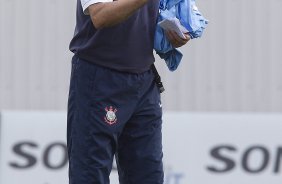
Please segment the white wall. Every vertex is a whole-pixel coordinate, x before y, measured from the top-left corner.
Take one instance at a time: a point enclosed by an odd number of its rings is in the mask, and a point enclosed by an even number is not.
[[[282,54],[281,50],[282,42],[282,26],[281,22],[282,12],[282,0],[276,0],[220,0],[198,0],[198,5],[203,14],[209,19],[210,23],[203,37],[198,40],[194,40],[182,49],[185,55],[178,71],[173,73],[169,72],[163,62],[157,59],[157,64],[165,84],[166,91],[163,96],[164,106],[167,110],[212,111],[249,111],[282,112]],[[68,50],[68,45],[73,33],[75,21],[75,0],[24,0],[0,0],[0,109],[66,109],[66,106],[71,54]]]

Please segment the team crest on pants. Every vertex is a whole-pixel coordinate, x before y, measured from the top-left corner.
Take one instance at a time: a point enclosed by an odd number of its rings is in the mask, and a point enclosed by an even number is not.
[[[108,109],[108,107],[105,108],[106,114],[106,116],[104,118],[105,122],[109,124],[110,125],[112,125],[116,123],[117,122],[117,118],[116,115],[117,109],[112,107],[111,105]]]

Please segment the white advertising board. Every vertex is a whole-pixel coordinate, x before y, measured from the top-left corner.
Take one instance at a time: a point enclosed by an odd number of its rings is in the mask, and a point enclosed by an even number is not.
[[[62,184],[67,183],[67,160],[65,140],[66,140],[66,113],[50,112],[1,112],[1,131],[0,136],[1,140],[1,149],[0,153],[1,158],[0,179],[0,184]]]
[[[282,115],[276,114],[229,114],[189,113],[167,113],[164,114],[163,133],[164,158],[165,178],[165,184],[207,184],[282,184]],[[66,140],[66,112],[1,112],[0,128],[0,184],[67,184],[67,160],[65,140]],[[118,178],[116,170],[113,170],[111,177],[111,184],[118,184]]]
[[[282,115],[272,114],[227,114],[177,113],[167,113],[165,117],[163,135],[164,149],[165,157],[164,161],[167,168],[166,177],[169,176],[169,168],[176,175],[173,182],[167,180],[166,182],[170,184],[265,184],[282,184]]]

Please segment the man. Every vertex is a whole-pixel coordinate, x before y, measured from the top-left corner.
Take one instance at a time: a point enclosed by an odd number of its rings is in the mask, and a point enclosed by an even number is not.
[[[159,0],[119,0],[115,1],[107,0],[77,0],[77,22],[74,36],[70,44],[70,49],[74,54],[72,61],[72,70],[69,95],[68,110],[68,133],[69,175],[70,184],[108,184],[114,155],[116,155],[120,184],[163,184],[161,129],[161,122],[162,113],[159,90],[155,82],[155,75],[151,68],[154,61],[153,50],[154,36],[158,12]],[[179,47],[188,42],[189,37],[182,39],[173,32],[168,32],[167,35],[174,47]]]

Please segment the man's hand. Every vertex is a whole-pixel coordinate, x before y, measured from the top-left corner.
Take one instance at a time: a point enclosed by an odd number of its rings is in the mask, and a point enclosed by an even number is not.
[[[166,31],[166,35],[168,39],[174,48],[176,48],[180,47],[184,45],[190,40],[190,36],[186,33],[184,34],[186,38],[184,39],[179,36],[178,35],[176,32],[172,31]]]

